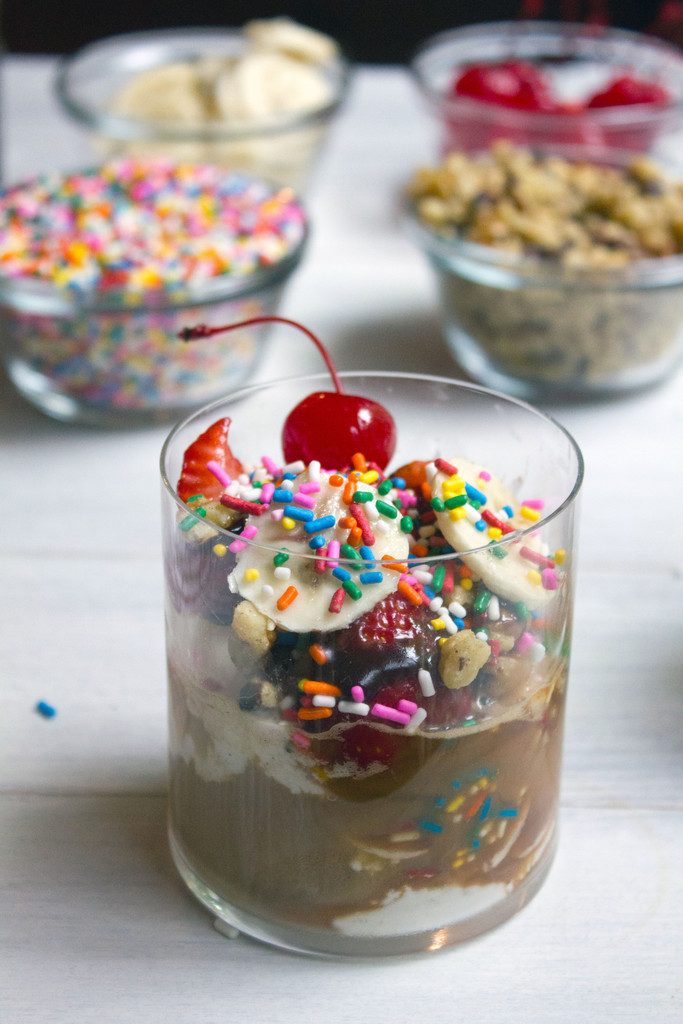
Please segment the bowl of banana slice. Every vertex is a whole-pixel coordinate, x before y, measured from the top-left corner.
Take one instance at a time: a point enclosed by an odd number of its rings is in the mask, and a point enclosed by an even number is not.
[[[214,164],[254,174],[278,184],[290,185],[302,191],[326,136],[332,118],[344,98],[350,70],[334,39],[285,18],[251,21],[242,28],[194,28],[135,33],[111,37],[86,46],[60,63],[54,84],[60,104],[72,118],[90,132],[98,158],[128,156]]]

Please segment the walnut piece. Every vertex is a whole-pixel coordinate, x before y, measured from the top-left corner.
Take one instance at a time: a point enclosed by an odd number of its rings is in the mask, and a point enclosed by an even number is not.
[[[487,662],[491,653],[488,643],[476,637],[471,630],[463,630],[448,638],[441,648],[439,669],[444,685],[450,689],[462,688],[473,682],[479,671]]]
[[[247,643],[252,650],[260,654],[265,654],[269,649],[275,638],[275,631],[269,628],[269,621],[251,602],[244,600],[235,609],[233,620],[233,628],[238,637]]]

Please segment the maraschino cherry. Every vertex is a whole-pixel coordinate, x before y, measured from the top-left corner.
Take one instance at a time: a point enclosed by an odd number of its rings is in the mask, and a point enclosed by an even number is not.
[[[553,110],[554,106],[548,82],[540,70],[530,63],[522,61],[508,61],[495,64],[470,65],[453,83],[453,94],[469,97],[500,106],[529,111],[548,112]]]
[[[670,102],[671,97],[668,91],[656,82],[639,79],[629,74],[626,74],[613,79],[601,90],[595,93],[587,103],[588,108],[593,109],[609,107],[646,104],[656,106],[665,106]]]
[[[182,330],[178,336],[185,341],[207,338],[219,333],[262,323],[281,323],[295,328],[303,333],[315,344],[329,371],[335,390],[314,392],[306,397],[290,412],[285,421],[282,434],[283,453],[287,462],[319,460],[326,469],[342,469],[351,465],[353,455],[361,451],[368,462],[383,470],[388,464],[394,452],[396,441],[396,427],[391,414],[380,404],[366,397],[345,394],[336,367],[324,345],[314,333],[297,321],[275,316],[262,316],[219,327],[200,325]]]

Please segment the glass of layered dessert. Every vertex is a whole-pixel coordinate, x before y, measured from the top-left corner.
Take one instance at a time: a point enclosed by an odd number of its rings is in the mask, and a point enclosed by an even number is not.
[[[173,429],[162,452],[164,546],[170,713],[170,838],[175,863],[192,893],[221,920],[244,933],[294,951],[367,958],[435,949],[471,938],[501,923],[525,905],[543,883],[555,851],[563,719],[571,631],[574,521],[583,460],[573,439],[555,422],[521,402],[450,379],[381,373],[340,375],[343,393],[325,392],[320,377],[246,387],[195,414]]]

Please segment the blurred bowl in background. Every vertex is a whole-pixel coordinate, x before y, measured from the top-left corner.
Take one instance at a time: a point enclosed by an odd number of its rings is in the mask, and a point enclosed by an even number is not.
[[[349,77],[349,67],[332,40],[282,19],[251,24],[276,27],[278,47],[283,30],[288,33],[283,49],[262,50],[261,35],[256,44],[241,30],[218,27],[162,30],[111,37],[86,46],[61,62],[55,81],[56,94],[66,113],[90,132],[97,157],[131,156],[217,164],[303,190],[334,116],[343,101]],[[294,31],[294,40],[313,40],[312,53],[322,59],[296,59],[287,52],[287,40]]]
[[[307,217],[290,189],[278,189],[256,179],[204,166],[126,160],[71,175],[46,176],[0,193],[0,343],[7,372],[22,396],[57,419],[107,426],[172,419],[248,380],[263,352],[268,325],[258,325],[188,344],[177,337],[181,329],[203,323],[214,326],[276,314],[285,285],[302,257],[308,233]]]
[[[419,47],[410,67],[430,111],[442,126],[441,152],[483,150],[499,139],[507,139],[518,145],[570,145],[643,152],[658,149],[683,125],[683,57],[677,48],[638,33],[587,25],[533,21],[476,24],[434,36]],[[519,109],[472,96],[455,94],[456,79],[470,66],[526,61],[544,74],[561,110]],[[586,108],[585,101],[624,73],[665,88],[671,101],[662,107],[648,103]]]
[[[602,241],[593,249],[569,251],[562,243],[551,253],[544,248],[557,226],[532,205],[527,216],[511,202],[499,203],[480,192],[471,201],[484,209],[483,224],[489,223],[492,237],[499,231],[501,248],[440,230],[420,216],[415,199],[404,201],[404,220],[409,234],[426,256],[436,275],[444,334],[458,364],[478,382],[527,399],[601,397],[630,391],[663,381],[680,362],[683,349],[683,184],[674,184],[666,198],[671,233],[677,235],[677,250],[658,257],[629,259],[620,239],[629,235],[622,222],[590,224]],[[625,168],[633,161],[633,154],[604,151],[594,152],[597,191],[603,191],[602,167]],[[646,204],[635,197],[628,209],[643,232],[660,227]],[[503,237],[505,214],[509,213],[513,234],[518,228],[529,233],[519,251],[514,251],[514,239]],[[657,201],[656,182],[642,179],[642,196]],[[531,175],[520,171],[521,189],[544,188]],[[442,191],[435,201],[446,209],[453,199]],[[565,150],[560,155],[577,162],[582,151]],[[591,165],[581,160],[581,175],[589,174]],[[464,155],[452,154],[441,167],[448,167],[449,160],[462,160]],[[599,197],[608,211],[610,196],[604,193]],[[640,158],[646,172],[651,161]],[[673,181],[682,182],[679,167]],[[436,182],[437,191],[449,174]],[[534,150],[533,159],[544,159]],[[468,154],[466,161],[481,156]]]

